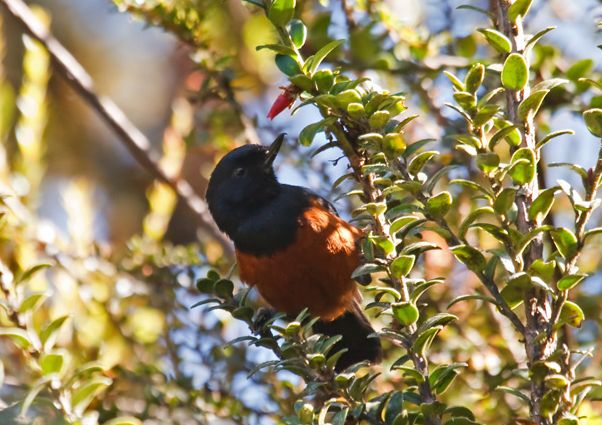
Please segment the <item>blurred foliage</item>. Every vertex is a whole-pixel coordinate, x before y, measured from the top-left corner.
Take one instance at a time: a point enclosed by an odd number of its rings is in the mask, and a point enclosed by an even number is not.
[[[51,195],[43,180],[53,165],[46,154],[52,80],[49,57],[42,45],[24,36],[19,61],[22,70],[16,83],[0,71],[0,423],[149,424],[231,423],[344,424],[599,424],[602,360],[599,345],[601,283],[599,199],[602,79],[598,58],[573,57],[541,16],[553,13],[566,20],[551,4],[526,0],[474,2],[453,9],[454,2],[438,2],[435,8],[417,2],[253,0],[113,0],[119,11],[176,36],[186,50],[187,62],[162,135],[160,166],[169,176],[186,176],[201,192],[214,163],[224,152],[241,143],[257,141],[280,125],[302,128],[285,162],[322,184],[315,189],[341,201],[343,215],[369,231],[362,245],[365,261],[356,274],[372,273],[372,282],[363,289],[367,310],[384,344],[385,358],[379,366],[356,365],[341,373],[334,372],[336,339],[310,333],[312,317],[266,316],[256,293],[240,284],[222,246],[195,230],[194,220],[178,211],[176,195],[161,182],[146,182],[144,214],[125,245],[105,237],[135,214],[133,203],[105,222],[98,182],[87,176],[70,177]],[[561,140],[587,151],[588,164],[547,162]],[[47,196],[54,196],[50,207],[64,210],[65,221],[49,219]],[[50,26],[49,14],[36,8],[38,19]],[[568,169],[561,178],[552,180],[554,167]],[[274,102],[271,127],[263,118],[269,107]],[[328,161],[350,164],[333,173]],[[5,57],[5,39],[0,36],[0,59]],[[284,110],[292,104],[291,119]]]

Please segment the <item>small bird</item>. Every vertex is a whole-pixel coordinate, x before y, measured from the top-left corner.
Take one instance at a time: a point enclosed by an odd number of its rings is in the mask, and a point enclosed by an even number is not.
[[[218,163],[211,176],[206,195],[209,209],[217,225],[234,242],[240,277],[243,282],[256,287],[263,298],[277,310],[294,316],[306,308],[321,319],[314,325],[314,331],[330,336],[341,335],[342,339],[333,349],[349,349],[337,362],[336,369],[340,371],[352,364],[365,360],[376,363],[381,357],[381,347],[378,338],[368,336],[374,332],[360,305],[361,295],[351,275],[360,263],[360,254],[357,244],[363,232],[340,218],[328,202],[306,188],[279,183],[274,172],[273,163],[283,143],[285,135],[281,133],[269,147],[258,145],[246,145],[232,150]]]

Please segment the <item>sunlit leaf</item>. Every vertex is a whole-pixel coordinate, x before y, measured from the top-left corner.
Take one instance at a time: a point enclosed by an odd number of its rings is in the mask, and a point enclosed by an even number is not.
[[[503,66],[501,76],[501,80],[504,87],[511,90],[521,90],[526,86],[529,76],[529,71],[527,63],[523,56],[517,53],[512,53],[507,58]]]

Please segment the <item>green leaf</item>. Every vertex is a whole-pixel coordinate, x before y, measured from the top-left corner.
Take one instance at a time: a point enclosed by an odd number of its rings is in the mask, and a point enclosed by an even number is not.
[[[347,422],[347,418],[349,411],[349,407],[345,407],[340,410],[333,416],[331,421],[331,425],[345,425]]]
[[[268,18],[277,26],[285,26],[293,18],[295,10],[295,0],[273,0],[268,10]]]
[[[282,72],[286,75],[290,77],[297,75],[302,73],[300,66],[294,58],[288,55],[280,54],[275,55],[275,61],[277,66],[280,70]]]
[[[14,327],[0,327],[0,336],[7,336],[18,346],[25,349],[29,348],[32,344],[29,336],[26,330],[20,328]]]
[[[522,185],[530,182],[534,179],[536,172],[535,152],[529,148],[520,148],[512,155],[510,168],[508,169],[508,173],[516,184]]]
[[[544,80],[535,85],[532,89],[532,91],[546,90],[550,90],[568,83],[569,81],[565,79],[557,78],[552,78],[550,79]]]
[[[602,233],[602,227],[597,227],[589,230],[584,233],[584,240],[592,236],[594,236]]]
[[[379,130],[383,128],[388,122],[390,117],[390,113],[385,110],[375,111],[370,117],[369,120],[369,124],[372,129]]]
[[[450,192],[444,191],[428,199],[426,204],[426,208],[429,215],[438,218],[445,216],[451,208],[452,202],[452,198]]]
[[[517,189],[513,188],[504,188],[497,196],[493,204],[494,210],[499,214],[506,214],[509,209],[511,208],[514,203],[516,195]]]
[[[423,147],[427,145],[436,141],[436,139],[424,139],[417,141],[407,146],[407,147],[403,155],[405,158],[409,158],[411,156]]]
[[[57,353],[50,353],[42,356],[40,360],[40,364],[42,371],[43,375],[47,375],[60,372],[63,366],[64,362],[64,358],[63,354]]]
[[[577,253],[578,249],[578,242],[577,238],[573,232],[568,229],[563,227],[558,227],[560,228],[556,228],[550,232],[553,241],[557,248],[559,253],[565,258],[571,258]]]
[[[510,285],[506,285],[500,292],[500,294],[504,300],[512,310],[522,304],[524,300],[524,289],[517,286]]]
[[[597,137],[602,137],[602,109],[595,108],[584,111],[583,113],[583,117],[588,130],[590,131],[590,133]]]
[[[482,105],[489,103],[497,96],[505,92],[506,90],[502,87],[497,87],[484,94],[479,101],[479,106]]]
[[[130,416],[121,416],[119,417],[118,417],[103,423],[103,425],[142,425],[142,422],[138,419],[134,417]]]
[[[300,48],[304,45],[306,40],[307,34],[307,29],[303,22],[297,19],[295,19],[290,22],[290,28],[289,33],[295,47]]]
[[[323,131],[337,119],[333,117],[328,117],[316,123],[311,124],[302,129],[299,135],[299,143],[304,146],[310,146],[318,133]]]
[[[554,276],[555,272],[556,262],[553,260],[546,262],[541,259],[536,259],[529,268],[529,273],[533,276],[541,278],[545,282],[551,282]]]
[[[429,375],[429,382],[431,386],[436,394],[441,394],[447,390],[455,378],[458,374],[457,369],[468,367],[466,363],[454,363],[450,365],[440,365],[435,368]]]
[[[526,52],[530,50],[544,35],[553,30],[557,28],[554,26],[550,26],[545,29],[540,31],[531,37],[526,44],[525,49]]]
[[[476,114],[473,119],[474,126],[480,127],[485,126],[497,113],[501,108],[498,104],[486,104],[479,107]]]
[[[453,96],[456,101],[464,110],[468,112],[472,112],[476,108],[477,102],[476,97],[474,94],[467,92],[456,92]]]
[[[538,149],[542,147],[554,138],[557,137],[564,135],[573,135],[576,133],[572,130],[570,129],[564,129],[566,130],[561,130],[550,133],[547,135],[537,143],[536,148],[539,148]]]
[[[401,371],[404,376],[410,378],[414,380],[418,383],[421,383],[425,381],[423,375],[419,372],[416,370],[410,367],[404,366],[399,366],[393,365],[392,367],[391,365],[391,370],[397,370]]]
[[[20,416],[25,417],[31,405],[34,401],[38,394],[45,388],[47,384],[47,380],[42,379],[35,384],[30,388],[22,402]]]
[[[500,158],[496,153],[492,152],[487,152],[483,153],[479,153],[476,158],[477,167],[485,173],[490,173],[494,171],[498,168],[500,162]]]
[[[410,162],[408,166],[408,170],[412,175],[416,176],[422,169],[430,159],[437,155],[439,155],[439,151],[425,151],[415,156]],[[414,145],[410,145],[406,150],[406,155],[409,148]]]
[[[393,314],[400,323],[405,326],[409,326],[417,322],[419,317],[419,311],[415,304],[411,302],[397,302],[391,304]]]
[[[213,293],[214,287],[214,280],[207,278],[202,278],[197,281],[196,285],[198,290],[203,293],[207,293],[208,294]]]
[[[465,91],[465,86],[463,82],[460,79],[450,72],[446,71],[443,71],[444,75],[448,76],[447,77],[455,88],[460,91]]]
[[[367,263],[362,265],[361,265],[355,269],[351,276],[352,279],[369,274],[377,272],[384,271],[384,266],[377,264],[371,263]]]
[[[81,415],[85,411],[87,407],[94,398],[112,384],[112,380],[110,378],[103,376],[97,376],[83,382],[78,388],[73,390],[71,400],[72,406],[75,412]]]
[[[521,255],[524,250],[530,243],[534,239],[541,233],[548,231],[553,229],[553,227],[549,225],[544,225],[536,228],[524,235],[516,246],[516,254]]]
[[[465,78],[465,82],[466,90],[471,93],[476,93],[478,89],[481,85],[484,79],[485,73],[485,69],[484,65],[480,63],[475,63],[468,72]]]
[[[16,285],[18,285],[21,283],[26,282],[32,279],[35,274],[44,269],[52,267],[52,264],[43,263],[34,266],[24,271],[15,281]]]
[[[232,299],[233,295],[234,284],[231,280],[227,279],[219,279],[215,284],[215,293],[220,297],[226,299]]]
[[[417,336],[415,341],[412,346],[412,350],[419,355],[424,355],[426,351],[430,348],[432,342],[436,336],[443,328],[442,326],[437,326],[428,329],[421,333]]]
[[[511,42],[505,35],[498,31],[493,29],[483,28],[476,30],[484,35],[489,45],[499,52],[506,54],[511,52],[512,48]]]
[[[310,92],[315,88],[313,80],[303,74],[298,74],[293,76],[289,77],[289,79],[294,85],[303,90]]]
[[[579,418],[569,413],[565,413],[558,421],[558,425],[580,425],[580,423]]]
[[[529,76],[529,71],[527,63],[523,56],[517,53],[512,53],[507,57],[502,69],[501,80],[504,87],[511,90],[522,90],[527,84]]]
[[[583,310],[575,303],[571,301],[565,301],[561,309],[560,316],[560,322],[565,323],[573,327],[580,327],[582,322],[585,318]]]
[[[533,0],[516,0],[508,9],[508,17],[510,21],[515,22],[519,16],[523,18],[526,16],[531,6]]]
[[[394,220],[391,224],[389,230],[390,235],[394,235],[407,225],[415,222],[419,220],[417,217],[413,216],[403,216]]]
[[[559,191],[559,187],[553,187],[544,190],[540,192],[538,196],[533,202],[529,209],[528,215],[530,220],[536,220],[539,224],[543,221],[549,212],[553,204],[554,200],[555,193]]]
[[[470,269],[474,271],[479,272],[483,270],[486,265],[486,261],[482,253],[475,248],[467,245],[459,245],[450,248],[451,251],[458,260],[464,264]]]
[[[515,147],[520,145],[521,141],[521,134],[518,128],[509,121],[501,119],[494,119],[495,127],[499,129],[499,130],[492,138],[489,143],[490,150],[493,150],[497,143],[503,139],[511,146]]]
[[[407,276],[413,267],[415,260],[415,255],[400,255],[391,262],[390,269],[391,273],[395,278],[399,278],[403,276]]]
[[[344,43],[345,40],[335,40],[322,47],[313,57],[313,59],[308,71],[310,75],[313,75],[327,55]]]
[[[534,116],[538,111],[544,99],[549,92],[550,91],[546,89],[532,92],[530,96],[525,99],[519,104],[518,111],[518,117],[523,120],[530,116]]]
[[[479,300],[491,303],[492,304],[497,306],[498,304],[496,300],[494,298],[487,296],[479,294],[468,294],[470,295],[465,295],[459,296],[455,298],[449,303],[447,307],[448,309],[450,308],[454,305],[460,302],[472,300]]]
[[[494,210],[489,206],[483,206],[485,207],[480,207],[476,209],[469,213],[469,215],[465,218],[460,227],[459,232],[459,237],[464,238],[467,231],[470,225],[477,219],[483,215],[488,214],[493,214]]]
[[[568,275],[563,277],[559,280],[557,284],[557,288],[562,291],[569,290],[574,287],[588,276],[585,274],[574,274],[572,275]]]
[[[466,10],[470,10],[481,13],[485,15],[491,19],[493,19],[493,18],[492,14],[488,11],[482,8],[471,5],[460,5],[455,8],[459,10],[465,9]]]
[[[593,68],[595,62],[591,59],[583,59],[576,62],[572,65],[569,68],[566,72],[566,76],[573,81],[577,81],[581,78],[589,74]]]
[[[50,349],[54,344],[55,337],[62,326],[69,317],[70,316],[61,316],[53,321],[40,332],[40,340],[45,350]]]
[[[296,56],[296,52],[291,48],[280,44],[267,44],[263,45],[260,45],[256,46],[256,51],[259,51],[265,49],[271,50],[277,53],[284,54],[282,55]]]
[[[16,109],[15,100],[15,94],[11,84],[9,83],[3,78],[4,82],[0,83],[0,139],[5,140],[6,135],[13,123],[14,113]]]
[[[357,103],[361,105],[362,97],[356,89],[349,89],[341,92],[336,95],[335,99],[339,107],[344,110],[347,110],[348,105],[352,103]]]
[[[436,250],[441,249],[437,244],[430,242],[422,241],[418,241],[420,242],[415,242],[405,246],[402,250],[402,254],[411,254],[416,255],[420,254],[429,250]]]
[[[410,295],[411,301],[416,302],[427,290],[436,285],[443,283],[443,279],[434,279],[418,284],[412,291]]]
[[[391,157],[397,157],[402,154],[405,150],[407,146],[404,139],[400,133],[387,133],[384,138],[383,143],[383,149],[385,153]]]
[[[528,405],[530,404],[530,400],[529,397],[518,390],[510,387],[503,386],[499,386],[495,389],[501,391],[502,391],[515,396]]]
[[[434,327],[443,327],[447,325],[453,321],[457,321],[458,317],[452,314],[448,313],[439,313],[426,319],[418,328],[416,332],[419,334],[425,331]]]
[[[24,313],[28,311],[34,310],[38,307],[44,302],[47,297],[44,293],[37,293],[31,295],[27,298],[19,305],[18,310],[19,313]]]
[[[483,186],[476,183],[472,181],[463,179],[454,179],[449,182],[449,184],[454,184],[458,185],[463,186],[472,190],[481,192],[486,195],[489,196],[489,194],[485,188]]]
[[[333,73],[330,69],[324,69],[322,70],[318,70],[313,74],[312,78],[321,93],[328,92],[332,87],[334,83],[335,77]]]

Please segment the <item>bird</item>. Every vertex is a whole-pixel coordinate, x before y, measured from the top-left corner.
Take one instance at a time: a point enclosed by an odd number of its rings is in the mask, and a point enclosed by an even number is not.
[[[363,237],[363,231],[342,219],[328,201],[304,187],[280,183],[275,174],[273,163],[285,139],[285,134],[280,134],[270,146],[250,144],[233,149],[218,162],[210,177],[206,193],[208,208],[218,227],[233,241],[241,281],[256,288],[264,300],[274,309],[293,317],[305,309],[320,319],[313,325],[313,331],[329,336],[341,335],[341,339],[334,347],[335,352],[343,348],[348,349],[338,360],[334,370],[340,371],[356,363],[366,360],[375,364],[381,359],[381,345],[361,306],[361,295],[351,275],[360,264],[361,258],[358,242]]]

